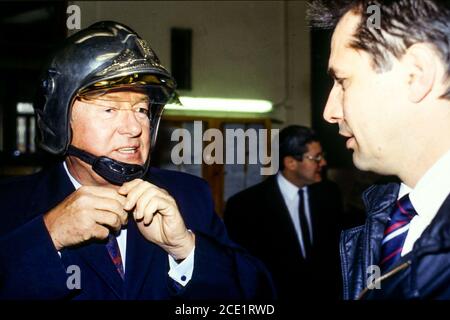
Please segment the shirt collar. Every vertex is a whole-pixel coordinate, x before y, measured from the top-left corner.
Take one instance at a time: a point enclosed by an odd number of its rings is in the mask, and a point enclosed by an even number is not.
[[[74,186],[76,190],[81,187],[81,185],[70,173],[68,169],[65,160],[63,163],[63,166],[70,180]]]
[[[284,177],[281,172],[278,172],[277,177],[277,181],[279,186],[282,193],[286,197],[291,200],[295,198],[298,194],[299,188],[291,182]],[[301,189],[306,190],[307,186],[306,186]]]
[[[412,188],[411,188],[402,182],[400,185],[400,187],[397,199],[399,199],[406,195],[407,194],[409,194],[412,190]]]
[[[403,189],[410,192],[410,199],[418,215],[429,222],[432,220],[447,197],[450,192],[450,149],[425,173],[416,185],[414,189],[412,189],[405,185]]]

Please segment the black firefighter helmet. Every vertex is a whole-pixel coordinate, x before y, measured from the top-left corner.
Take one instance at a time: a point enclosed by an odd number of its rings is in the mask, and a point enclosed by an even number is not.
[[[144,175],[149,165],[149,158],[143,166],[123,163],[103,156],[97,157],[71,146],[70,110],[75,99],[87,93],[101,92],[117,88],[140,88],[146,91],[150,99],[150,122],[151,146],[155,144],[159,122],[164,106],[168,102],[177,100],[175,91],[176,85],[175,81],[168,71],[163,67],[155,53],[139,35],[130,28],[122,24],[111,21],[102,21],[94,24],[76,33],[65,40],[50,60],[41,78],[37,98],[34,104],[38,127],[37,140],[39,146],[54,155],[62,155],[71,154],[91,164],[94,170],[103,177],[114,184],[121,184]]]

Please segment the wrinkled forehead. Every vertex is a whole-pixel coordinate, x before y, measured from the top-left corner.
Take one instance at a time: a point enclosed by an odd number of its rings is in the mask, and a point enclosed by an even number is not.
[[[117,88],[119,89],[114,89],[97,91],[93,91],[88,93],[83,96],[90,99],[96,99],[109,100],[121,102],[132,102],[130,103],[144,101],[148,102],[150,99],[148,91],[144,89],[138,88]]]

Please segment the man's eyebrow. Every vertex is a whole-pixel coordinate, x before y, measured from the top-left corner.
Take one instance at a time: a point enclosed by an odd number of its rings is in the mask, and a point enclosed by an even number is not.
[[[141,102],[142,101],[146,101],[146,102],[150,101],[150,97],[146,96],[143,97],[138,99],[137,101]]]
[[[331,66],[328,68],[328,72],[329,76],[336,80],[343,80],[341,79],[346,78],[348,77],[344,75],[347,74],[341,69],[337,69]]]
[[[146,101],[146,102],[150,101],[150,100],[149,96],[145,95],[141,97],[136,100],[138,102]],[[115,93],[111,93],[110,92],[109,97],[114,99],[115,98],[120,98],[120,95]]]

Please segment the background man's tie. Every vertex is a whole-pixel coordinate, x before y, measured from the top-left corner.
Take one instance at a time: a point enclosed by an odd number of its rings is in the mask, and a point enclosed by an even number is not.
[[[299,196],[299,218],[300,222],[301,236],[303,241],[305,253],[305,259],[309,258],[311,254],[312,248],[311,237],[306,216],[305,209],[304,197],[302,188],[300,188],[298,192]]]
[[[390,216],[390,220],[387,225],[384,234],[383,240],[382,240],[380,265],[382,272],[388,269],[400,259],[403,247],[409,228],[410,221],[417,213],[413,207],[408,195],[404,195],[401,199],[397,200],[396,205]]]
[[[118,244],[115,236],[110,232],[108,238],[108,243],[107,241],[106,247],[111,258],[118,272],[122,279],[124,279],[124,271],[122,259]]]

